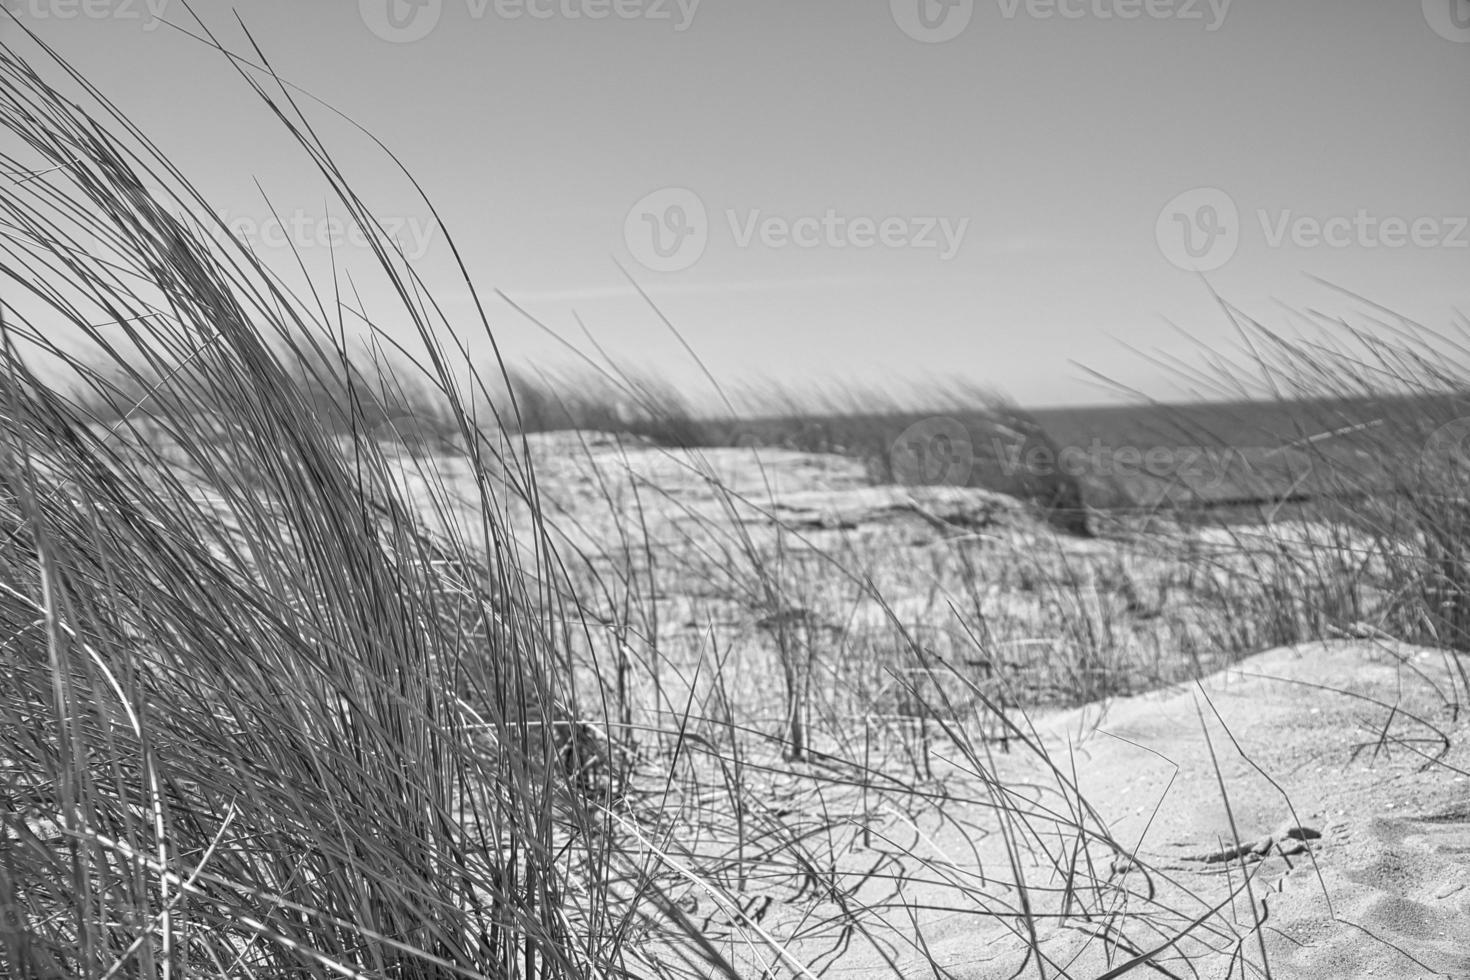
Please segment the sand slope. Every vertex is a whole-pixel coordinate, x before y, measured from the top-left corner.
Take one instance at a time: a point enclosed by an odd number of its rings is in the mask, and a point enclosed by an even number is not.
[[[882,907],[893,932],[880,943],[856,941],[833,958],[830,941],[796,942],[790,952],[809,963],[825,962],[827,976],[936,976],[968,978],[1104,976],[1200,920],[1187,936],[1124,975],[1263,976],[1288,977],[1470,977],[1470,727],[1467,722],[1460,665],[1440,651],[1340,643],[1283,649],[1261,654],[1202,683],[1035,720],[1035,730],[1068,781],[1072,776],[1117,843],[1136,852],[1136,865],[1095,839],[1080,850],[1062,822],[1048,825],[1044,815],[1071,807],[1057,777],[1033,752],[1014,750],[985,763],[1040,830],[1025,866],[1043,962],[1027,954],[1026,924],[1013,914],[1015,892],[997,883],[1014,879],[994,809],[976,801],[943,806],[910,839],[943,870],[919,866],[898,895],[891,881],[863,883],[856,897]],[[1078,891],[1070,905],[1056,861],[1036,858],[1044,847],[1077,872],[1069,877]],[[1264,853],[1222,860],[1235,846],[1231,817],[1242,843]],[[1223,796],[1211,748],[1227,789]],[[881,833],[897,844],[896,827]]]

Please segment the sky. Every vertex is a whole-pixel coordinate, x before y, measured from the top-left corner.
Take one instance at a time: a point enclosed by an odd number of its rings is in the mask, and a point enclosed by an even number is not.
[[[334,229],[320,180],[223,56],[193,37],[202,21],[234,52],[251,53],[238,16],[281,77],[312,97],[302,103],[361,193],[425,271],[449,315],[477,335],[473,304],[452,273],[449,240],[384,154],[325,107],[347,115],[393,150],[432,199],[488,304],[490,326],[511,359],[554,369],[571,356],[494,290],[585,350],[588,336],[621,363],[698,385],[699,373],[664,318],[722,381],[767,377],[802,386],[838,381],[919,388],[940,376],[962,376],[1032,405],[1086,404],[1113,397],[1090,372],[1162,398],[1179,389],[1155,360],[1233,342],[1216,294],[1275,328],[1293,330],[1306,310],[1353,320],[1365,307],[1326,281],[1438,329],[1470,310],[1470,0],[583,0],[30,0],[2,3],[111,96],[267,257],[290,275],[294,246],[319,269],[362,246]],[[364,284],[368,305],[391,299]]]

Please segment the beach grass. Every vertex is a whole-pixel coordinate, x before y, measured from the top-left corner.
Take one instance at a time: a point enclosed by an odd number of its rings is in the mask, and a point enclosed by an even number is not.
[[[1251,905],[1245,918],[1139,899],[1111,864],[1135,857],[1031,726],[1028,714],[1199,678],[1255,651],[1335,635],[1381,635],[1463,650],[1469,622],[1463,458],[1445,436],[1465,374],[1428,332],[1364,333],[1329,357],[1316,340],[1257,335],[1273,351],[1215,378],[1248,389],[1265,378],[1283,403],[1322,394],[1383,401],[1356,442],[1311,438],[1297,446],[1334,488],[1297,513],[1217,526],[1156,509],[1093,528],[1080,483],[1048,473],[1020,485],[912,468],[903,435],[935,418],[983,417],[970,449],[1001,431],[1024,447],[1061,448],[1028,412],[963,386],[919,404],[856,389],[807,396],[766,388],[729,416],[704,416],[676,387],[606,367],[570,378],[477,361],[464,324],[450,325],[317,138],[308,116],[269,73],[240,69],[371,241],[414,344],[368,331],[365,356],[318,300],[346,292],[333,280],[303,299],[226,229],[177,216],[212,213],[187,181],[99,92],[44,50],[30,60],[0,49],[0,120],[22,148],[4,155],[4,210],[7,286],[25,300],[4,305],[0,459],[0,786],[0,952],[14,977],[594,977],[815,975],[855,944],[891,949],[906,887],[947,881],[955,904],[1014,933],[1039,975],[1057,975],[1038,937],[1057,922],[1089,923],[1124,971],[1205,932],[1270,975],[1250,878],[1230,886]],[[846,459],[853,493],[887,489],[921,519],[862,534],[788,518],[783,458]],[[990,813],[1009,865],[977,880],[893,829],[969,809]],[[1044,797],[998,777],[998,755],[1031,756],[1048,783]],[[779,934],[763,925],[773,902],[813,911]],[[58,322],[83,338],[82,352],[52,342]]]

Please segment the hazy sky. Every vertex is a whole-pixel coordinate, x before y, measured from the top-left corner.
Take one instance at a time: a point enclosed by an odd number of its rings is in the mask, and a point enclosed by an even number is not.
[[[957,372],[1037,405],[1098,399],[1073,360],[1161,394],[1171,390],[1161,371],[1124,346],[1187,352],[1170,321],[1209,341],[1229,338],[1207,286],[1268,321],[1289,327],[1288,306],[1340,313],[1352,305],[1309,278],[1318,275],[1438,327],[1470,307],[1470,0],[620,0],[194,0],[193,9],[237,52],[249,50],[233,14],[243,19],[282,76],[352,117],[397,151],[441,209],[480,286],[502,289],[559,330],[577,336],[576,313],[604,346],[631,362],[692,376],[675,343],[617,271],[622,262],[719,375],[890,381]],[[3,0],[112,96],[234,220],[252,228],[262,249],[289,261],[286,239],[326,257],[322,186],[220,55],[154,18],[195,29],[183,0]],[[429,270],[447,271],[445,242],[379,152],[307,103],[362,190]],[[491,306],[492,323],[512,354],[548,363],[548,344],[505,305]],[[444,277],[440,297],[457,317],[469,313],[462,294]],[[258,179],[288,227],[275,229],[253,183]]]

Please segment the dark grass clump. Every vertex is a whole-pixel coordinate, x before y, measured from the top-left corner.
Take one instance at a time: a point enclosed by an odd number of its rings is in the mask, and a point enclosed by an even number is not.
[[[566,651],[579,622],[533,504],[530,524],[513,531],[503,517],[508,500],[535,501],[534,476],[513,451],[514,439],[473,407],[491,401],[474,371],[457,372],[429,303],[404,303],[427,353],[416,381],[355,371],[327,316],[285,291],[265,266],[226,231],[174,216],[212,213],[189,185],[97,91],[43,51],[65,94],[10,47],[0,49],[0,128],[9,135],[0,203],[7,297],[0,324],[0,957],[13,978],[156,976],[588,977],[622,975],[636,907],[658,907],[658,889],[610,830],[612,791],[587,782],[559,733],[582,729]],[[445,522],[431,533],[379,438],[383,423],[432,402],[438,427],[456,430],[474,461],[475,522]],[[421,284],[346,184],[283,87],[247,74],[266,107],[286,122],[375,247],[381,272],[403,297],[422,295]],[[86,339],[86,355],[70,355],[47,340],[63,325]],[[60,375],[81,379],[85,404],[67,397]]]

